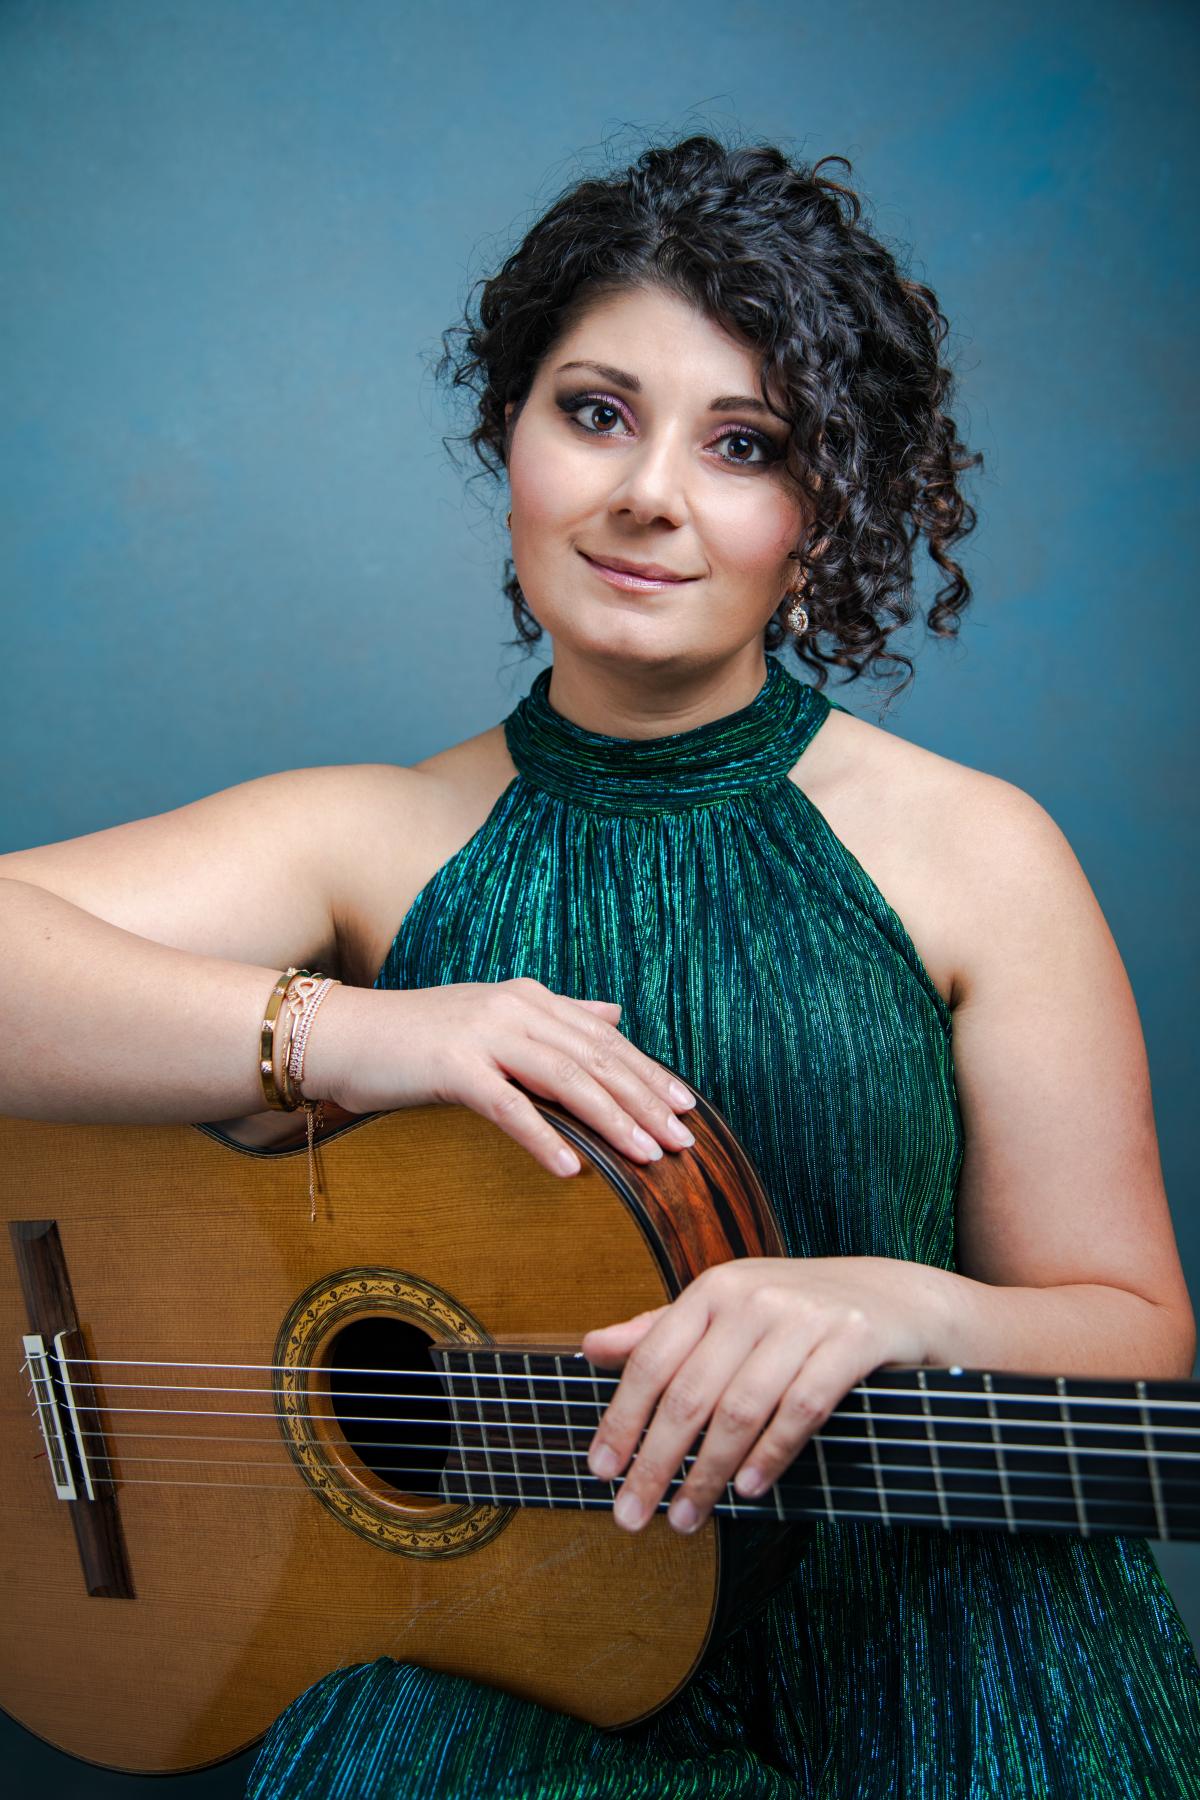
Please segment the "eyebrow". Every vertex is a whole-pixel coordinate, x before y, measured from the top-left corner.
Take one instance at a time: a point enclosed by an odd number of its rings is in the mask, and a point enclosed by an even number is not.
[[[587,361],[569,361],[559,366],[558,372],[576,368],[592,370],[613,385],[625,388],[631,392],[639,394],[642,390],[642,383],[636,375],[610,365]],[[708,404],[711,412],[749,411],[781,423],[779,415],[766,406],[758,397],[741,395],[724,395],[714,399]]]

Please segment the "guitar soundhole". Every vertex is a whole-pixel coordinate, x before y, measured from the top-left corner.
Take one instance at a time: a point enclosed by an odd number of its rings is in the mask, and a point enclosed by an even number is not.
[[[339,1330],[326,1351],[325,1362],[331,1407],[347,1443],[377,1479],[403,1494],[436,1495],[452,1443],[449,1410],[429,1355],[430,1339],[422,1330],[401,1318],[375,1315],[353,1320]]]

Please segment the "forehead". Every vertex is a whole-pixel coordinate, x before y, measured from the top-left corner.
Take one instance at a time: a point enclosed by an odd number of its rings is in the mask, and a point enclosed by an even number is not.
[[[542,369],[554,375],[565,361],[599,362],[633,375],[641,386],[686,390],[703,385],[706,399],[718,391],[757,394],[762,354],[738,340],[703,311],[676,294],[659,288],[627,290],[599,298],[565,331],[545,357]]]

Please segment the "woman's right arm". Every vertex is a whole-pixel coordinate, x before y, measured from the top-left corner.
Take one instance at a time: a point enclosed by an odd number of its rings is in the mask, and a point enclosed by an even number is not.
[[[250,781],[166,813],[51,845],[0,856],[0,939],[6,945],[0,999],[0,1109],[14,1115],[63,1120],[198,1121],[262,1112],[264,1104],[256,1070],[258,1028],[273,981],[289,963],[326,967],[337,955],[332,861],[342,847],[338,813],[356,785],[353,769],[298,770]]]
[[[297,770],[244,783],[167,813],[63,842],[0,856],[0,1113],[50,1120],[150,1122],[232,1120],[264,1110],[257,1070],[259,1030],[267,997],[281,969],[293,964],[341,974],[346,960],[348,922],[379,901],[369,893],[382,816],[395,823],[408,798],[419,815],[423,775],[383,764]],[[666,1071],[617,1032],[618,1007],[560,996],[530,980],[395,992],[342,986],[330,990],[313,1027],[306,1059],[305,1092],[356,1113],[439,1100],[465,1104],[489,1117],[555,1172],[563,1141],[512,1082],[565,1104],[638,1162],[677,1144],[671,1123],[683,1104]],[[652,1152],[637,1137],[642,1128],[652,1135]]]

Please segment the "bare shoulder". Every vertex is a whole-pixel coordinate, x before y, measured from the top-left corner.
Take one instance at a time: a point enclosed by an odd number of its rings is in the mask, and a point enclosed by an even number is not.
[[[472,834],[505,784],[506,753],[498,757],[495,729],[410,767],[380,763],[310,766],[257,776],[155,815],[122,822],[84,835],[0,854],[0,877],[39,886],[123,930],[194,953],[277,967],[294,961],[335,970],[352,983],[373,980],[375,951],[434,868]]]
[[[348,799],[348,814],[358,847],[355,884],[342,895],[338,935],[349,980],[369,986],[383,961],[397,928],[415,898],[435,872],[473,837],[516,772],[507,753],[502,723],[407,766],[362,765],[352,773],[353,794]]]
[[[1046,930],[1065,908],[1088,913],[1099,910],[1077,859],[1061,828],[1035,797],[1008,780],[947,757],[851,714],[833,711],[792,774],[900,916],[938,988],[953,1010],[964,1000],[1001,956],[1015,954],[1013,912],[1020,912],[1027,930],[1040,917]]]

